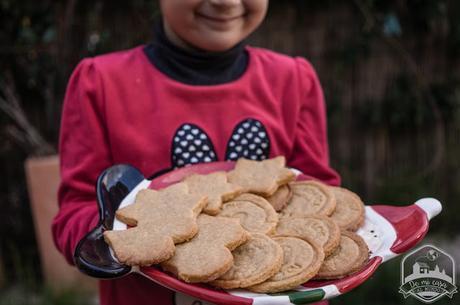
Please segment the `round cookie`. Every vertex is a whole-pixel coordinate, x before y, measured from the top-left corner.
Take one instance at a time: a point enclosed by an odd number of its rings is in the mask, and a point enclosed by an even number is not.
[[[240,220],[241,225],[248,231],[252,233],[256,233],[269,234],[273,233],[278,222],[278,215],[271,205],[263,198],[259,196],[251,194],[243,194],[224,204],[220,213],[219,216],[235,218],[241,219]]]
[[[283,260],[283,250],[279,244],[264,234],[256,234],[251,234],[250,238],[247,242],[236,249],[232,253],[234,260],[233,267],[226,273],[215,281],[210,282],[211,285],[225,289],[243,288],[263,282],[274,275],[280,270]]]
[[[369,250],[366,243],[364,241],[360,236],[352,232],[347,231],[343,231],[341,236],[340,245],[333,254],[326,258],[315,278],[316,279],[337,279],[342,278],[358,270],[367,262],[369,255]]]
[[[305,241],[301,239],[293,237],[275,237],[274,240],[280,244],[284,252],[283,259],[283,263],[281,269],[272,277],[262,283],[245,288],[251,291],[261,293],[273,293],[292,289],[306,282],[314,276],[318,271],[324,259],[324,253],[321,247],[313,243]]]
[[[346,230],[355,231],[361,226],[364,221],[365,215],[365,209],[364,204],[358,195],[344,188],[336,187],[330,187],[336,199],[336,208],[330,217],[333,221],[337,223],[341,229]]]
[[[282,218],[279,222],[274,235],[283,236],[289,236],[301,238],[308,241],[312,241],[323,248],[324,253],[326,257],[333,253],[335,249],[339,246],[340,238],[341,234],[340,229],[336,223],[326,216],[306,216],[308,217],[294,218]]]
[[[272,205],[276,212],[280,212],[287,204],[291,198],[292,196],[292,191],[288,183],[284,185],[279,187],[277,191],[271,196],[266,198],[268,202]]]
[[[320,182],[311,180],[307,181],[295,182],[290,184],[293,194],[293,195],[287,206],[281,211],[281,217],[301,217],[315,215],[319,215],[328,216],[332,214],[336,205],[335,197],[329,187]]]

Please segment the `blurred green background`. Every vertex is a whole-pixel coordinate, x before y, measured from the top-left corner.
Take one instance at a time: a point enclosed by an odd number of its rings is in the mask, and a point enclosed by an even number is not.
[[[441,215],[434,219],[426,241],[447,250],[460,264],[460,204],[460,47],[460,0],[387,0],[322,1],[286,0],[271,1],[268,17],[260,29],[249,38],[250,44],[308,58],[317,70],[324,88],[328,109],[331,162],[342,176],[344,185],[361,195],[366,203],[407,205],[424,196],[437,197],[443,204],[444,209]],[[131,47],[151,41],[153,21],[159,16],[156,1],[138,0],[130,1],[88,0],[0,0],[0,159],[1,176],[0,191],[0,304],[87,304],[94,301],[94,297],[73,289],[58,292],[47,287],[43,280],[24,174],[24,159],[56,153],[63,93],[71,71],[82,58]],[[400,259],[396,258],[380,268],[368,282],[347,295],[333,300],[332,304],[412,304],[420,303],[412,299],[405,300],[398,292],[400,277],[399,269]],[[459,304],[459,296],[455,295],[453,301],[445,298],[438,303]]]

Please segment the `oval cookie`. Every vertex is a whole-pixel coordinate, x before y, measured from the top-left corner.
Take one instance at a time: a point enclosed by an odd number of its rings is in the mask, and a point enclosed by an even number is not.
[[[366,243],[364,241],[360,236],[352,232],[347,231],[343,231],[341,236],[340,245],[333,254],[326,258],[318,273],[314,279],[335,279],[342,278],[358,270],[367,262],[369,255],[369,250]]]
[[[280,245],[266,235],[257,233],[251,235],[250,239],[244,244],[239,247],[232,252],[234,259],[234,263],[232,268],[220,278],[209,283],[212,285],[226,289],[242,288],[254,285],[263,282],[278,272],[281,267],[283,260],[283,251]]]
[[[242,226],[248,231],[252,233],[272,234],[275,229],[278,222],[278,215],[271,205],[263,198],[259,196],[251,194],[242,194],[231,201],[224,204],[220,213],[219,216],[235,218],[239,219]]]
[[[308,217],[296,218],[282,218],[279,222],[274,235],[283,236],[291,236],[304,239],[308,241],[312,241],[322,247],[326,257],[333,253],[335,249],[339,246],[340,238],[341,234],[340,229],[332,220],[325,216],[306,216]]]
[[[287,204],[291,198],[292,196],[292,191],[289,185],[289,183],[278,188],[278,190],[271,196],[266,198],[268,202],[272,205],[275,210],[275,211],[280,212]]]
[[[291,199],[286,207],[281,212],[281,217],[301,217],[315,215],[321,215],[328,216],[332,214],[336,205],[335,197],[329,187],[319,182],[310,180],[312,181],[307,181],[295,182],[290,184],[293,194]]]
[[[317,273],[324,259],[324,253],[322,248],[313,243],[308,242],[298,238],[292,237],[275,237],[274,240],[279,243],[283,250],[283,263],[280,270],[275,275],[264,282],[247,288],[248,290],[261,293],[273,293],[292,289],[309,280]]]
[[[358,195],[344,188],[336,187],[330,187],[336,199],[336,208],[330,217],[333,221],[337,223],[341,229],[346,230],[356,231],[360,227],[364,221],[365,209],[363,203]]]

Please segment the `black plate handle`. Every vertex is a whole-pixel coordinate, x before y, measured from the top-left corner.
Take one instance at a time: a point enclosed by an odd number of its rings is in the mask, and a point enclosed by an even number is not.
[[[108,244],[104,240],[103,235],[103,231],[112,229],[116,211],[125,197],[141,182],[145,179],[139,170],[129,165],[122,164],[113,166],[104,171],[98,178],[96,188],[99,213],[99,221],[97,227],[88,233],[77,245],[74,255],[74,260],[76,265],[80,271],[90,276],[102,279],[111,279],[121,277],[127,274],[131,271],[131,267],[117,262],[111,255]]]

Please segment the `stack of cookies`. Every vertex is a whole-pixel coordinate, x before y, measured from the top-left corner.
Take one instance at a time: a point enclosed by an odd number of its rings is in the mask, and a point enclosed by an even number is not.
[[[134,266],[158,265],[188,283],[204,282],[223,289],[244,288],[253,292],[272,293],[292,289],[311,279],[335,279],[344,277],[360,269],[368,261],[368,247],[361,237],[354,233],[364,221],[364,205],[357,195],[343,188],[328,186],[317,181],[295,181],[295,174],[285,167],[285,157],[278,157],[263,161],[238,160],[234,169],[229,172],[218,172],[206,175],[192,175],[180,182],[158,191],[147,189],[139,192],[133,204],[117,211],[116,217],[132,228],[122,231],[106,231],[103,236],[121,263]]]

